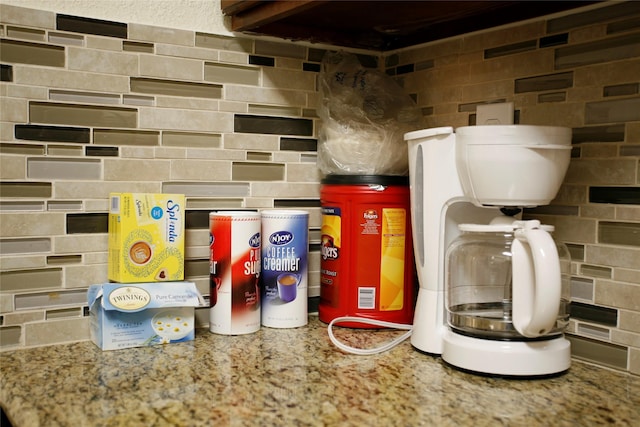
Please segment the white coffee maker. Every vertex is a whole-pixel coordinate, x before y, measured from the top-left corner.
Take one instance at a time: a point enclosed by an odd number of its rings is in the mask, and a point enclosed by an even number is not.
[[[523,331],[522,339],[490,339],[458,333],[448,322],[445,290],[447,249],[461,234],[460,226],[464,224],[515,224],[517,217],[505,216],[501,211],[511,215],[523,208],[549,204],[558,192],[569,164],[571,147],[571,129],[561,127],[518,125],[463,126],[454,130],[450,127],[426,129],[407,133],[404,137],[408,144],[414,251],[420,287],[415,311],[411,344],[420,351],[442,356],[443,360],[456,367],[475,372],[518,377],[556,374],[567,370],[570,365],[570,344],[561,333],[546,337],[547,326],[540,326],[534,318],[541,311],[552,311],[558,307],[556,299],[549,305],[537,300],[535,285],[525,292],[524,305],[529,307],[529,313],[519,315],[527,325],[519,329],[540,328],[540,333]],[[534,249],[524,236],[521,245],[529,255],[546,251]],[[514,233],[522,233],[516,228],[540,228],[533,224],[513,227]],[[554,282],[561,274],[554,268],[550,273]],[[525,275],[535,276],[537,269],[532,265]]]

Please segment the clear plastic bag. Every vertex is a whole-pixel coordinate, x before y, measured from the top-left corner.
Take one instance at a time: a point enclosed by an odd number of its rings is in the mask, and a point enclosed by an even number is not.
[[[362,66],[355,55],[343,52],[327,52],[324,57],[319,78],[320,88],[320,104],[318,114],[321,120],[319,127],[318,166],[323,174],[368,175],[408,175],[408,150],[403,136],[407,132],[424,128],[422,115],[415,103],[394,80],[382,72]]]

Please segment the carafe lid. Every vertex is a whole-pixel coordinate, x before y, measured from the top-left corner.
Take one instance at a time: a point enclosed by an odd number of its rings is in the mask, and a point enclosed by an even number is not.
[[[480,232],[484,233],[503,232],[513,232],[517,227],[513,224],[459,224],[458,229],[463,232]]]

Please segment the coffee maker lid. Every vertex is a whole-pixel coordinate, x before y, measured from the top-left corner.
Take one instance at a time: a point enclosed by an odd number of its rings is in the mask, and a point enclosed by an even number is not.
[[[483,233],[492,232],[513,232],[517,227],[513,224],[459,224],[458,227],[460,231],[467,232],[479,232]]]
[[[404,140],[406,141],[418,139],[428,138],[440,135],[449,135],[454,132],[452,127],[439,127],[435,128],[431,128],[413,131],[404,134]]]

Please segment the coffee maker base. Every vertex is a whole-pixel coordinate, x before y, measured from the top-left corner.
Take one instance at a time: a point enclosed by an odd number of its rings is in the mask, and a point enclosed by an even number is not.
[[[570,343],[562,336],[553,339],[540,341],[501,341],[480,339],[457,334],[449,330],[445,330],[443,340],[444,344],[442,355],[443,360],[449,364],[465,370],[481,373],[505,376],[533,377],[557,374],[569,369],[571,362]]]

